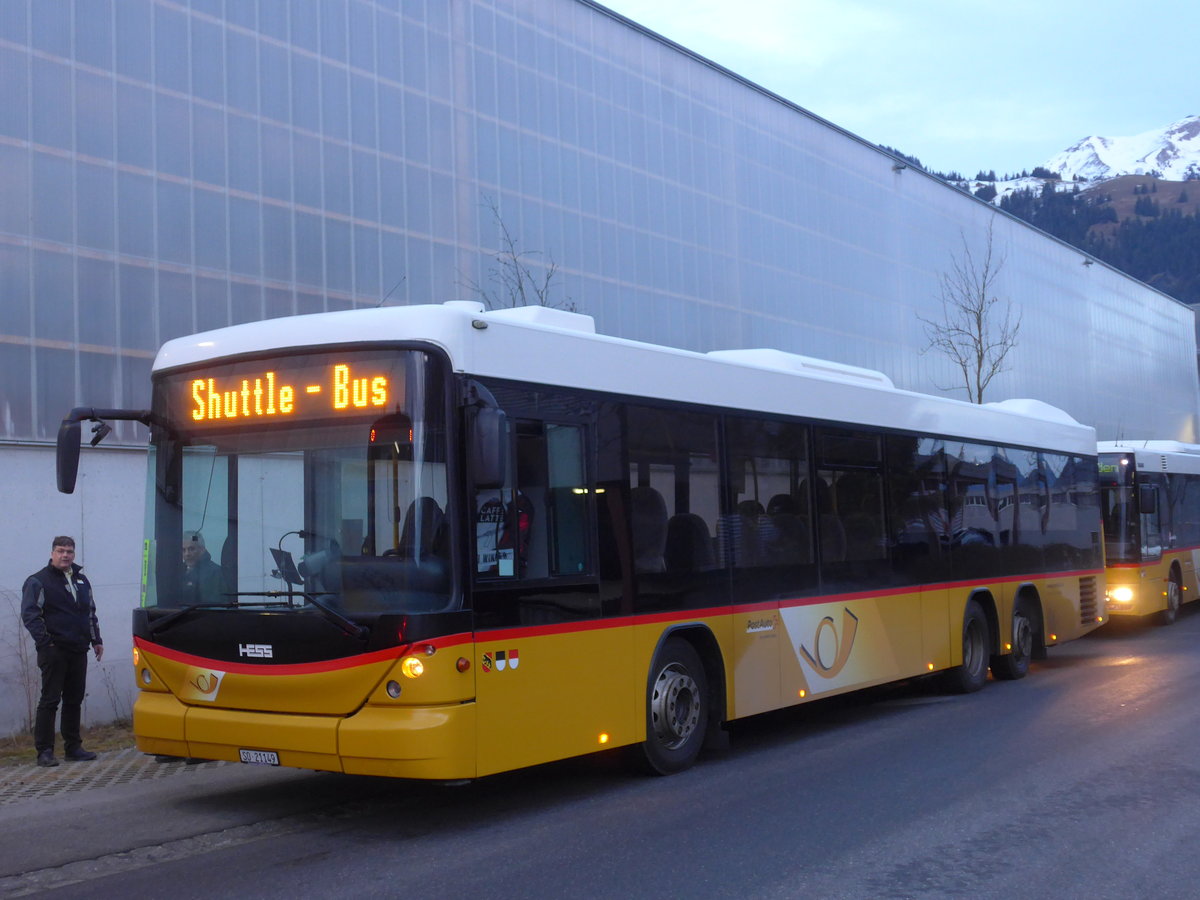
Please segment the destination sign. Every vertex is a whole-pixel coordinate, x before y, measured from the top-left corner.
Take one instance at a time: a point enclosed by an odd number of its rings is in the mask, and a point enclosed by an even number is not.
[[[284,419],[336,417],[380,410],[388,406],[393,394],[392,373],[387,365],[353,365],[344,361],[317,366],[300,364],[294,367],[273,364],[255,372],[246,371],[244,367],[237,374],[193,372],[185,383],[189,418],[196,423],[219,423],[231,424]]]

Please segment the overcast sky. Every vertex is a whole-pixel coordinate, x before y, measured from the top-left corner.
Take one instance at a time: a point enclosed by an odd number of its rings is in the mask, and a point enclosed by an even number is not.
[[[705,0],[600,0],[604,5],[863,138],[919,158],[927,168],[970,176],[993,168],[998,175],[1032,168],[1088,135],[1127,136],[1160,129],[1200,110],[1195,41],[1200,32],[1200,4],[1192,0],[1162,0],[1151,7],[1125,0]]]

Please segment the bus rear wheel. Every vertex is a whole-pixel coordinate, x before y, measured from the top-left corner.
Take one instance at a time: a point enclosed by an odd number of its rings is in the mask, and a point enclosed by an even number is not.
[[[1165,626],[1173,624],[1177,619],[1182,599],[1182,591],[1178,574],[1172,573],[1167,583],[1166,592],[1166,608],[1160,611],[1158,615],[1158,623]]]
[[[708,693],[707,680],[701,659],[693,647],[684,639],[673,637],[664,642],[654,659],[648,679],[646,737],[641,749],[647,764],[652,773],[666,775],[681,771],[694,763],[702,747],[708,723]]]
[[[1014,680],[1024,677],[1028,673],[1035,646],[1035,621],[1030,602],[1024,598],[1019,598],[1014,607],[1012,620],[1011,649],[1009,653],[992,657],[991,668],[993,674],[997,679]]]
[[[990,632],[987,619],[979,602],[972,598],[967,601],[964,611],[962,634],[962,664],[947,670],[943,674],[942,683],[945,689],[952,693],[970,693],[980,690],[986,682],[989,662]]]

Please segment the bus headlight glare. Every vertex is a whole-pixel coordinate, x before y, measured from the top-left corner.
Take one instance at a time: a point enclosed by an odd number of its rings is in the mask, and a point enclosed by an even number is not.
[[[1109,590],[1109,599],[1115,603],[1124,604],[1128,604],[1132,602],[1133,598],[1133,592],[1131,588],[1127,587],[1116,587]]]
[[[421,676],[424,670],[424,663],[420,658],[410,656],[404,658],[401,662],[401,672],[407,677],[416,679]]]

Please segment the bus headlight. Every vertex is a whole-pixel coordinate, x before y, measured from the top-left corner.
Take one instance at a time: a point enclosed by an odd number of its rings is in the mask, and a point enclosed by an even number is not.
[[[402,659],[400,666],[401,672],[407,677],[416,679],[421,676],[424,670],[424,662],[419,658],[410,656]]]
[[[1129,605],[1133,599],[1133,590],[1128,587],[1115,587],[1108,590],[1108,598],[1110,602],[1120,605]]]

